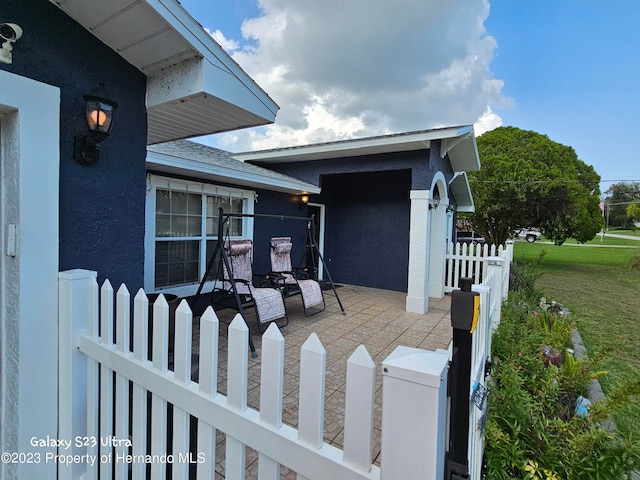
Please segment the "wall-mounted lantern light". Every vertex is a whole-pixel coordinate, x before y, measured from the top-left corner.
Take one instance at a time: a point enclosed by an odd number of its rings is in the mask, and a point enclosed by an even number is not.
[[[438,187],[436,186],[433,190],[432,201],[433,202],[429,204],[429,209],[437,209],[440,203],[440,196]]]
[[[110,95],[101,82],[99,87],[83,95],[86,105],[85,112],[88,131],[87,135],[80,135],[75,137],[74,142],[74,159],[83,164],[94,164],[99,160],[99,156],[103,141],[109,136],[113,126],[115,109],[119,107],[116,102],[109,99]]]
[[[447,206],[447,212],[455,212],[457,207],[455,203],[451,203],[451,204]]]
[[[309,200],[309,195],[305,193],[299,196],[299,208],[301,209],[308,204]]]

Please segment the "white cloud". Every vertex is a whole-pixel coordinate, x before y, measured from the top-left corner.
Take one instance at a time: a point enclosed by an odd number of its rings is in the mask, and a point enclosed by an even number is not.
[[[479,136],[486,132],[502,126],[502,121],[501,117],[493,112],[491,108],[488,106],[483,114],[474,124],[474,132],[476,136]]]
[[[242,26],[243,41],[227,40],[219,30],[211,34],[281,107],[274,125],[264,128],[218,135],[215,143],[232,151],[261,149],[453,125],[477,123],[479,129],[500,124],[502,120],[488,107],[508,104],[510,100],[502,95],[502,81],[495,79],[489,67],[497,42],[484,30],[484,21],[490,12],[487,0],[316,0],[260,0],[261,16],[245,20]]]
[[[222,32],[218,29],[212,32],[210,29],[205,27],[204,30],[223,48],[230,53],[240,48],[240,44],[236,41],[231,39],[227,39]]]

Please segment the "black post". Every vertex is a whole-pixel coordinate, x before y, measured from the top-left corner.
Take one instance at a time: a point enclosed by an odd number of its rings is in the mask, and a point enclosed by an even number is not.
[[[449,385],[451,402],[450,417],[449,446],[445,461],[445,480],[464,480],[469,478],[468,450],[470,404],[471,355],[472,351],[472,332],[475,327],[474,320],[474,313],[477,317],[476,309],[478,292],[471,292],[472,279],[465,277],[460,280],[460,290],[452,291],[451,306],[451,321],[453,329],[453,352],[450,373]]]

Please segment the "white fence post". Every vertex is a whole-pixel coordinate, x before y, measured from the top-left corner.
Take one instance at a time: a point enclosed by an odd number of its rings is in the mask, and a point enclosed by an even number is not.
[[[67,455],[82,455],[86,451],[75,446],[74,436],[87,436],[87,415],[82,413],[87,410],[87,357],[78,351],[77,346],[80,333],[87,331],[90,304],[89,297],[91,280],[95,281],[97,273],[92,271],[76,269],[59,273],[59,391],[58,395],[59,439],[72,442],[70,448],[66,451],[54,452]],[[58,476],[59,480],[79,478],[86,470],[86,464],[79,462],[68,464],[58,462]]]
[[[505,282],[504,276],[505,258],[495,256],[487,258],[487,271],[486,278],[489,279],[491,290],[489,298],[491,311],[490,309],[491,332],[495,331],[500,322],[501,309],[502,301],[504,297],[504,283],[506,283],[508,288],[508,277]]]
[[[381,468],[381,480],[416,479],[432,480],[444,478],[444,470],[447,394],[447,373],[449,361],[448,352],[442,351],[433,352],[409,347],[399,346],[383,362],[383,394]]]

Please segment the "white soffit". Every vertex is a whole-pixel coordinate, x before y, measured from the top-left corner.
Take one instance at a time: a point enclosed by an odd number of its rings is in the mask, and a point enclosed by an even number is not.
[[[272,123],[279,107],[175,0],[49,0],[147,76],[148,143],[152,144],[181,138],[197,136]]]

